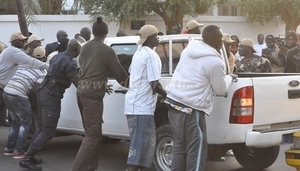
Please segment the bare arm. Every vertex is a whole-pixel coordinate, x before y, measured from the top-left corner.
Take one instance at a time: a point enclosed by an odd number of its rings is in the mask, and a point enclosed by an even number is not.
[[[70,81],[75,85],[76,88],[78,85],[79,75],[75,75],[77,76],[70,77]]]
[[[161,95],[165,98],[167,94],[165,90],[163,88],[161,84],[157,79],[156,81],[152,81],[151,80],[150,85],[153,91],[153,94],[157,93]]]

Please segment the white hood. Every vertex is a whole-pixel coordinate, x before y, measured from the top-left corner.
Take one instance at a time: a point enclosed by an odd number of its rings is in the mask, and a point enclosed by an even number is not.
[[[213,94],[221,95],[225,93],[230,84],[231,84],[232,78],[231,76],[226,76],[226,68],[221,56],[215,49],[203,42],[192,40],[186,48],[181,53],[179,62],[176,68],[171,82],[166,87],[167,92],[167,96],[173,100],[195,109],[203,111],[208,114],[212,111]]]
[[[187,47],[188,51],[188,56],[191,58],[198,58],[210,56],[214,57],[218,57],[221,58],[221,55],[213,48],[207,44],[201,41],[192,40],[188,45]]]

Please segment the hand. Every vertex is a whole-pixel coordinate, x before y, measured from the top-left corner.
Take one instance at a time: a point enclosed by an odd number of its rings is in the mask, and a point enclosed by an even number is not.
[[[106,88],[106,92],[109,96],[113,91],[112,86],[114,85],[107,85]]]
[[[229,74],[232,78],[233,79],[239,78],[238,77],[238,75],[234,74]]]

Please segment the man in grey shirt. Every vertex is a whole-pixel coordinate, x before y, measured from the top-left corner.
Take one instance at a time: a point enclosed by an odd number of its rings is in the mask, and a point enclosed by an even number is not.
[[[48,69],[49,65],[25,54],[22,50],[23,47],[27,38],[20,33],[13,33],[10,39],[11,45],[11,46],[6,48],[0,55],[0,89],[3,89],[7,83],[12,77],[16,71],[19,64],[21,64],[25,66],[37,69]]]
[[[48,69],[49,65],[34,58],[27,55],[22,51],[27,38],[20,33],[13,33],[10,39],[11,45],[11,46],[4,49],[0,55],[0,106],[3,105],[3,95],[2,97],[4,87],[5,87],[8,82],[13,76],[15,73],[17,69],[18,65],[22,65],[33,68],[38,69]]]

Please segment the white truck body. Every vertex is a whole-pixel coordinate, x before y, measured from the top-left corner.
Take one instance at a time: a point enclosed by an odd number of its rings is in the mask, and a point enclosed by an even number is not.
[[[214,150],[222,146],[221,154],[229,149],[233,149],[236,157],[240,164],[247,168],[254,169],[260,169],[268,167],[275,161],[278,154],[276,147],[283,143],[292,143],[291,134],[300,130],[300,74],[253,73],[239,74],[239,78],[234,81],[224,96],[215,96],[214,101],[213,110],[206,120],[207,122],[208,141],[209,145],[214,146]],[[108,84],[113,85],[114,92],[110,95],[106,94],[104,100],[104,109],[103,116],[104,120],[103,129],[103,135],[113,138],[124,139],[129,139],[129,135],[126,118],[124,114],[124,105],[126,89],[118,84],[113,78],[109,78]],[[76,92],[76,88],[72,85],[65,93],[62,104],[61,116],[58,125],[58,131],[79,134],[84,134],[80,113],[77,105]],[[182,50],[188,43],[183,44],[177,43],[182,40],[201,39],[201,35],[169,35],[160,37],[160,41],[165,43],[171,46],[163,46],[164,53],[159,52],[159,55],[163,54],[170,57],[163,65],[169,65],[165,71],[163,68],[161,83],[166,87],[172,76],[174,66],[173,61],[175,56],[179,57]],[[126,36],[128,37],[108,38],[104,42],[115,50],[117,54],[127,52],[131,57],[137,47],[136,43],[140,37],[134,36]],[[246,154],[244,148],[260,151],[262,157],[260,167],[253,167],[243,161],[246,155],[246,160],[252,160],[257,164],[257,160]],[[242,111],[242,115],[241,119],[246,118],[247,123],[230,121],[235,103],[247,104],[251,105],[236,111]],[[167,112],[164,108],[157,108],[155,119],[157,128],[168,125]],[[170,161],[163,152],[157,151],[156,155],[160,156],[155,163],[157,170],[169,170]],[[171,135],[158,142],[158,146],[162,145],[161,149],[167,146],[172,146]],[[275,159],[267,159],[270,161],[264,161],[265,158],[270,158],[263,150],[268,149],[274,151]],[[227,64],[227,74],[229,71],[227,57],[224,48],[221,50],[224,62]],[[243,91],[248,96],[245,87],[249,87],[252,92],[252,97],[244,97]],[[239,93],[242,99],[235,101],[232,99]],[[245,116],[249,110],[252,116]],[[158,141],[162,138],[157,138]],[[159,106],[164,104],[157,104]]]

